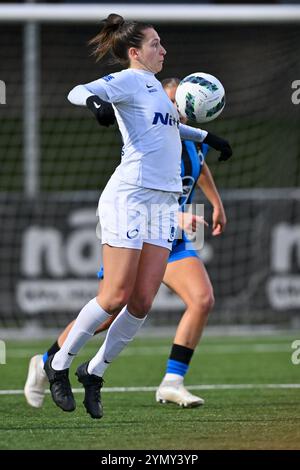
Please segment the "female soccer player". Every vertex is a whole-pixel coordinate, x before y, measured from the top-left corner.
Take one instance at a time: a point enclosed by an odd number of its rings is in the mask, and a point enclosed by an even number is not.
[[[214,300],[212,287],[205,268],[195,250],[187,249],[184,240],[174,241],[163,280],[186,304],[186,309],[179,323],[167,365],[166,374],[156,393],[156,400],[162,403],[172,402],[184,407],[195,407],[204,403],[203,399],[189,393],[183,384],[184,377],[188,369],[191,358],[200,338],[209,313],[213,306]],[[209,147],[203,143],[200,153],[192,142],[184,141],[181,165],[181,175],[185,187],[189,193],[188,200],[179,202],[191,204],[196,184],[200,187],[213,207],[212,227],[213,235],[219,235],[223,232],[226,225],[226,218],[223,205],[208,167],[204,160]],[[31,360],[25,387],[25,395],[30,406],[41,407],[43,402],[47,380],[43,367],[43,362],[51,355],[57,352],[64,342],[73,323],[71,322],[57,340],[43,356],[43,360],[41,355],[34,356]],[[96,116],[101,125],[109,125],[114,123],[115,118],[112,106],[103,104],[101,111]],[[163,80],[162,84],[171,101],[175,104],[175,93],[180,79],[173,78]],[[192,221],[189,215],[182,212],[179,224],[181,228],[189,228]],[[107,329],[112,320],[110,319],[95,330],[95,334]],[[190,188],[186,187],[185,182],[190,183]]]
[[[73,411],[76,405],[68,377],[68,372],[73,358],[95,331],[98,325],[119,313],[110,326],[104,342],[94,358],[78,367],[76,374],[85,389],[84,405],[92,418],[100,419],[103,414],[100,395],[105,370],[112,361],[134,337],[144,321],[163,278],[177,223],[178,198],[182,189],[180,174],[181,137],[201,142],[210,137],[207,132],[179,124],[178,114],[155,76],[162,68],[166,52],[155,29],[151,25],[135,22],[127,22],[119,15],[111,14],[103,23],[102,31],[91,41],[95,46],[97,61],[110,52],[126,69],[84,85],[76,86],[69,94],[68,98],[73,104],[87,106],[96,112],[101,106],[101,100],[112,103],[123,140],[122,160],[101,195],[99,202],[99,213],[102,232],[103,260],[105,275],[100,293],[81,310],[60,350],[46,360],[44,368],[49,381],[53,400],[63,411]],[[151,211],[152,206],[159,207],[158,211]]]
[[[184,237],[180,240],[174,240],[163,282],[177,294],[186,305],[186,309],[178,325],[167,365],[166,373],[156,393],[156,400],[162,403],[173,402],[184,407],[192,407],[201,405],[205,402],[202,398],[192,395],[183,385],[184,377],[188,370],[193,353],[200,339],[208,318],[209,313],[213,307],[214,303],[213,289],[205,267],[195,250],[187,246]],[[193,198],[196,185],[200,187],[213,207],[212,224],[212,236],[220,235],[226,227],[226,217],[223,205],[210,171],[204,160],[209,147],[203,143],[199,152],[193,142],[183,141],[181,172],[184,187],[186,181],[189,186],[187,199],[182,197],[179,201],[180,205],[191,204]],[[162,83],[171,101],[175,104],[175,94],[180,79],[166,79]],[[180,226],[184,229],[187,225],[189,229],[189,215],[183,212]],[[183,220],[187,215],[187,221]]]

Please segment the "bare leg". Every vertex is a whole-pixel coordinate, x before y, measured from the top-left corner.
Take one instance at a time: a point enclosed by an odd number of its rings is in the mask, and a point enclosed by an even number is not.
[[[51,362],[52,369],[58,371],[65,370],[69,368],[74,357],[85,343],[93,336],[98,326],[109,318],[111,314],[118,313],[127,303],[133,289],[137,273],[141,250],[137,250],[125,248],[117,248],[106,245],[103,246],[103,259],[105,274],[105,279],[100,294],[85,305],[80,312],[69,332],[60,350],[54,356]],[[51,369],[48,370],[50,375]],[[45,367],[48,365],[46,361]]]
[[[143,249],[139,264],[138,271],[134,288],[128,303],[128,310],[137,317],[143,317],[150,311],[153,300],[156,295],[164,276],[170,251],[166,248],[161,247],[147,243],[144,243]]]
[[[109,329],[104,342],[96,355],[90,362],[88,368],[88,373],[102,377],[108,365],[124,348],[133,338],[136,334],[141,326],[143,321],[151,307],[153,300],[162,281],[169,253],[168,249],[149,244],[144,244],[140,258],[136,281],[131,295],[127,303],[127,305],[113,322]]]
[[[204,403],[203,399],[192,394],[184,387],[183,382],[184,377],[187,371],[194,351],[199,341],[207,321],[208,315],[214,303],[213,294],[213,290],[207,273],[203,264],[198,258],[191,257],[169,263],[165,274],[164,281],[173,291],[177,293],[185,303],[187,307],[178,325],[168,362],[166,374],[156,393],[156,400],[162,403],[172,402],[184,407],[189,407],[198,406]]]
[[[185,258],[185,259],[169,263],[167,267],[163,282],[175,292],[183,301],[187,307],[178,325],[174,340],[174,343],[193,349],[197,346],[208,318],[208,315],[214,304],[213,290],[206,270],[201,260],[195,257]]]

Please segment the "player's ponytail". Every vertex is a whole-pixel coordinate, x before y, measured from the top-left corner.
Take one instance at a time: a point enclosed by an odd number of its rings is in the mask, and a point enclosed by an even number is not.
[[[125,21],[123,17],[117,14],[111,14],[102,22],[103,26],[100,32],[93,38],[89,41],[89,45],[94,46],[92,54],[96,57],[96,61],[101,60],[106,54],[110,53],[116,61],[125,66],[129,66],[128,49],[131,47],[141,48],[142,42],[144,38],[144,34],[143,33],[145,29],[154,27],[152,25],[136,22],[131,22]]]
[[[93,38],[89,41],[89,45],[94,46],[93,54],[96,58],[96,62],[97,61],[101,60],[107,53],[111,51],[113,44],[115,33],[124,25],[124,20],[122,16],[115,14],[110,14],[103,22],[103,27],[100,32]]]

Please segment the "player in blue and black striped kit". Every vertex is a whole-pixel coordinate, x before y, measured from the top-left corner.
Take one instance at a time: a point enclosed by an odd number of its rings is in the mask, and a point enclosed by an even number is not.
[[[188,368],[194,351],[200,339],[203,330],[207,321],[208,315],[214,305],[213,289],[204,265],[197,252],[190,245],[185,242],[186,238],[183,234],[183,240],[174,240],[163,282],[182,298],[186,305],[186,309],[178,325],[171,351],[167,364],[166,373],[156,393],[156,400],[162,402],[174,402],[184,407],[198,406],[204,403],[202,399],[193,395],[186,390],[183,384],[183,380]],[[181,173],[183,185],[183,194],[179,202],[181,207],[192,202],[196,186],[200,187],[213,207],[212,228],[213,235],[220,235],[226,227],[226,218],[224,208],[210,172],[205,160],[209,148],[206,144],[202,144],[199,150],[192,141],[183,141],[182,150]],[[175,103],[175,92],[179,83],[178,79],[163,80],[163,85],[171,100]],[[191,215],[182,212],[182,221],[178,224],[183,228],[187,227],[192,222]]]
[[[213,289],[207,272],[196,250],[191,247],[190,243],[186,243],[185,234],[182,239],[174,240],[164,277],[163,282],[181,298],[186,305],[186,309],[178,325],[168,361],[165,375],[156,393],[156,400],[161,403],[172,402],[184,407],[195,407],[203,404],[205,400],[190,393],[184,386],[184,378],[188,370],[193,353],[200,339],[208,317],[214,303]],[[213,207],[212,220],[212,233],[215,237],[224,231],[226,224],[226,217],[222,202],[209,169],[205,162],[205,158],[209,150],[209,145],[201,144],[199,148],[191,141],[182,141],[182,152],[181,173],[183,185],[183,194],[179,201],[181,208],[192,202],[196,187],[199,186]],[[26,399],[31,406],[38,407],[42,406],[47,380],[43,368],[43,361],[59,350],[73,325],[70,323],[58,339],[45,354],[42,361],[42,355],[34,356],[31,360],[25,390]],[[179,215],[179,225],[183,230],[190,231],[201,221],[197,220],[197,216],[181,211]],[[175,103],[175,93],[179,82],[178,78],[163,80],[162,84],[170,99]],[[113,123],[115,117],[106,118],[110,113],[110,108],[102,109],[102,120],[104,112],[105,118],[99,123],[105,125]],[[98,327],[95,334],[107,329],[115,317]],[[103,277],[103,272],[99,271],[99,278]]]

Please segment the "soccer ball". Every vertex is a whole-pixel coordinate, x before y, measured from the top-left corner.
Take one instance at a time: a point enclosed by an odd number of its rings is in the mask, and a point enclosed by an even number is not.
[[[197,72],[189,75],[182,80],[178,86],[175,97],[179,113],[184,117],[192,121],[196,121],[198,123],[205,123],[214,120],[223,111],[225,104],[225,91],[223,86],[219,80],[212,75],[205,73]]]

